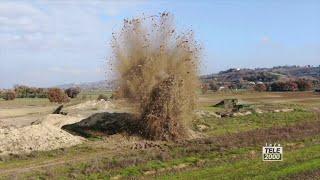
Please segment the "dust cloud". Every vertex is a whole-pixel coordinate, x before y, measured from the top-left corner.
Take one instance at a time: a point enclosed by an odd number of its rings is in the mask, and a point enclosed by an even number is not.
[[[141,121],[145,128],[144,135],[151,139],[160,140],[175,140],[187,136],[186,124],[192,118],[194,109],[197,103],[197,96],[196,92],[199,87],[198,77],[201,52],[201,48],[194,37],[194,32],[191,30],[179,33],[174,25],[174,18],[172,14],[168,13],[162,13],[158,15],[146,17],[145,16],[124,21],[122,29],[117,33],[113,33],[112,46],[113,52],[113,56],[112,60],[113,68],[118,79],[119,87],[118,92],[120,97],[126,98],[130,102],[136,105]]]

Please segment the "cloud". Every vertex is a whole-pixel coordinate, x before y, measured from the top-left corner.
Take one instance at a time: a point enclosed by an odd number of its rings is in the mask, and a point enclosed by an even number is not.
[[[21,2],[22,3],[6,2],[0,2],[0,33],[7,32],[5,33],[12,32],[10,33],[15,32],[17,33],[22,32],[32,32],[37,31],[43,29],[42,25],[46,23],[47,17],[45,13],[44,13],[39,9],[29,4]]]
[[[69,51],[77,51],[84,48],[88,42],[96,43],[98,44],[107,41],[106,37],[101,37],[102,33],[107,34],[111,34],[113,23],[113,16],[114,16],[132,7],[145,2],[143,1],[122,1],[118,2],[114,1],[36,1],[32,3],[0,1],[0,48],[3,47],[15,49],[38,50],[46,50],[59,49]]]
[[[134,7],[145,3],[145,1],[122,1],[118,2],[114,1],[78,1],[74,0],[66,1],[10,1],[0,0],[0,51],[1,61],[4,65],[0,66],[0,76],[8,76],[13,77],[9,80],[7,77],[0,85],[4,84],[19,83],[46,84],[67,81],[90,81],[99,80],[105,76],[104,71],[96,67],[102,67],[108,52],[108,42],[112,32],[116,25],[120,23],[117,15],[128,12]]]

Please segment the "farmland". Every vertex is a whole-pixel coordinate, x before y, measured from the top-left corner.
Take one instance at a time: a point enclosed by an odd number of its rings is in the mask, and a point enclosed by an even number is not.
[[[13,154],[5,156],[1,156],[0,169],[1,178],[40,179],[124,179],[128,178],[147,179],[151,178],[162,179],[219,179],[223,178],[230,179],[240,178],[267,179],[292,179],[296,178],[305,179],[312,179],[319,177],[320,171],[320,113],[320,95],[312,92],[244,92],[210,92],[199,95],[199,104],[191,122],[184,122],[189,126],[191,138],[175,141],[150,141],[139,136],[120,133],[112,135],[96,134],[79,145],[47,151],[34,151],[24,154]],[[24,125],[49,113],[58,105],[51,103],[46,99],[17,99],[10,101],[0,101],[0,121],[8,124],[16,123]],[[244,115],[225,117],[221,118],[213,115],[224,111],[224,107],[215,107],[211,106],[223,100],[232,98],[238,99],[239,103],[245,105],[242,110]],[[261,149],[267,143],[280,143],[284,149],[284,159],[280,162],[262,162]],[[70,114],[79,113],[89,115],[99,112],[95,109],[78,112],[71,107],[76,106],[95,99],[101,93],[110,96],[111,92],[83,92],[78,97],[65,105],[67,109],[70,107]],[[110,100],[116,106],[124,102],[120,100]],[[128,112],[129,107],[121,110]]]

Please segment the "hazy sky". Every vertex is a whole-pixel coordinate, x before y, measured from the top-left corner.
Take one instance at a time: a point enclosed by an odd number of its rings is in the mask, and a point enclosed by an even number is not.
[[[112,32],[118,30],[124,18],[129,18],[143,14],[152,15],[164,11],[168,11],[174,14],[177,26],[183,29],[194,29],[197,38],[205,48],[202,66],[202,74],[211,72],[215,72],[233,67],[270,67],[278,65],[320,65],[320,1],[299,0],[291,0],[287,1],[281,0],[228,0],[210,1],[198,0],[194,2],[190,1],[115,1],[72,0],[64,1],[55,0],[49,1],[13,1],[0,0],[0,88],[8,88],[15,84],[23,84],[35,86],[50,86],[65,83],[95,81],[106,79],[105,71],[106,67],[106,60],[110,55],[109,40]]]

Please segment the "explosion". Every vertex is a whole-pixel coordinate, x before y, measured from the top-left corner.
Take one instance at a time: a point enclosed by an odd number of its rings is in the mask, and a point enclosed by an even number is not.
[[[193,31],[189,31],[179,34],[174,26],[173,16],[168,13],[162,13],[158,16],[142,17],[124,21],[123,27],[119,33],[113,33],[112,45],[113,51],[113,61],[114,69],[119,81],[119,93],[120,97],[127,98],[130,103],[138,104],[137,109],[140,116],[141,122],[144,127],[143,134],[150,139],[165,140],[175,140],[187,136],[186,129],[186,124],[193,115],[193,111],[196,105],[197,97],[196,90],[199,88],[198,75],[201,51],[199,44],[195,41]]]

